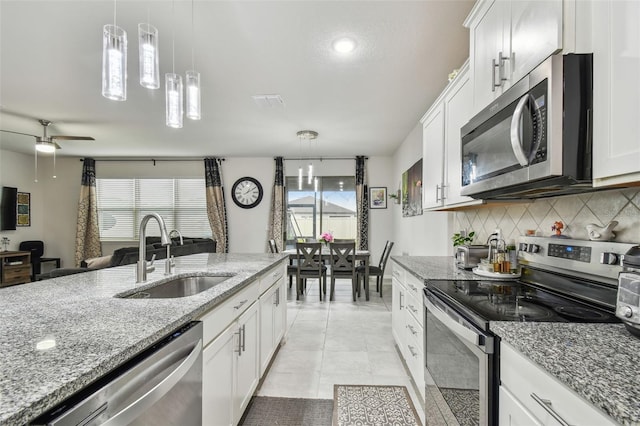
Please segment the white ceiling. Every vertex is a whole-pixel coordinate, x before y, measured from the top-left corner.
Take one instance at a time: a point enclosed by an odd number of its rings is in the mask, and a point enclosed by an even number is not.
[[[159,29],[161,75],[171,71],[171,28],[175,21],[175,72],[183,74],[191,66],[191,0],[175,0],[175,15],[170,1],[141,1],[117,0],[117,22],[129,35],[127,102],[111,101],[101,96],[102,26],[113,22],[114,2],[93,0],[73,1],[0,1],[0,129],[41,135],[42,129],[36,118],[52,120],[50,134],[95,136],[95,141],[60,141],[59,155],[106,157],[171,157],[300,155],[300,143],[295,134],[301,128],[319,131],[318,141],[301,154],[327,157],[392,154],[447,83],[447,74],[462,64],[468,55],[468,31],[461,26],[474,1],[195,1],[195,68],[202,74],[202,121],[185,120],[183,129],[170,129],[164,125],[164,83],[155,91],[142,88],[138,82],[137,24],[147,19]],[[21,152],[33,152],[33,137],[0,133],[0,148]],[[283,109],[259,109],[250,96],[259,94],[280,94],[286,103]],[[346,35],[355,39],[358,45],[352,56],[339,55],[330,49],[335,38]]]

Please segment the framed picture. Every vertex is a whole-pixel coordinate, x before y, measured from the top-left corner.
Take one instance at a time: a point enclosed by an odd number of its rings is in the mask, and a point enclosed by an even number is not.
[[[402,174],[402,203],[403,217],[409,217],[418,215],[422,215],[422,159],[420,159],[406,171]]]
[[[23,227],[30,226],[30,193],[24,192],[17,192],[17,221],[16,225]]]
[[[369,205],[370,209],[387,209],[387,187],[369,187]]]

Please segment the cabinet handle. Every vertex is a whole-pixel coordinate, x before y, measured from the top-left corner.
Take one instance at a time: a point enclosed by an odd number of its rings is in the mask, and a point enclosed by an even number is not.
[[[440,201],[439,196],[439,191],[440,185],[438,184],[436,184],[436,189],[435,194],[436,194],[435,198],[435,202],[438,203]]]
[[[248,300],[246,299],[242,301],[237,305],[233,307],[235,308],[233,309],[237,309],[236,310],[241,308],[245,303],[247,303]]]
[[[410,305],[407,305],[412,312],[417,313],[418,311],[413,305],[409,304]]]
[[[238,357],[242,355],[242,328],[239,328],[237,333],[234,333],[238,335],[238,347],[236,351],[234,351],[238,353]]]
[[[506,61],[510,61],[510,59],[512,58],[503,56],[503,52],[499,52],[498,55],[499,80],[499,86],[502,86],[504,81],[507,81],[507,79],[504,75],[504,62]]]
[[[410,325],[407,325],[407,327],[414,336],[418,334],[417,333],[414,328]]]
[[[414,358],[417,357],[417,352],[414,352],[414,350],[413,346],[409,345],[407,345],[409,350],[411,354]]]
[[[418,289],[414,286],[410,284],[408,284],[412,291],[413,290],[415,293],[417,290]]]
[[[280,288],[278,288],[274,294],[274,303],[277,307],[279,304],[279,298]]]
[[[501,86],[501,82],[500,84],[496,84],[495,81],[495,72],[496,68],[499,68],[500,66],[501,65],[497,64],[495,59],[492,59],[492,79],[491,84],[492,88],[492,92],[495,92],[496,87],[500,87]]]
[[[549,414],[558,422],[563,426],[570,426],[570,424],[563,419],[560,415],[553,410],[551,401],[547,399],[543,399],[534,393],[531,393],[530,396],[535,401]]]
[[[399,308],[401,311],[404,307],[402,301],[403,297],[403,293],[399,293]]]
[[[241,329],[242,333],[241,332],[242,340],[241,347],[243,352],[246,351],[245,343],[246,337],[246,324],[243,324]]]

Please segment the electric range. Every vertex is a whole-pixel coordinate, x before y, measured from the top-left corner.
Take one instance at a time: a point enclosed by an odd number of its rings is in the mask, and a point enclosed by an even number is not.
[[[497,425],[498,413],[498,339],[490,330],[490,321],[551,322],[620,322],[615,315],[618,273],[622,270],[619,259],[633,244],[586,241],[559,238],[521,237],[518,242],[518,256],[522,275],[516,279],[497,280],[481,278],[477,280],[429,280],[424,290],[425,318],[425,352],[426,414],[449,424],[474,425]]]

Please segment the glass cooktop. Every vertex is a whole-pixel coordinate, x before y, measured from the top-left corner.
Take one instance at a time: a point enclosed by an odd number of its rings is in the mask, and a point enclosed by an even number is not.
[[[605,309],[555,294],[537,287],[517,281],[473,281],[460,280],[456,281],[430,281],[427,286],[438,298],[442,300],[486,330],[489,321],[552,322],[620,322],[613,313]]]

